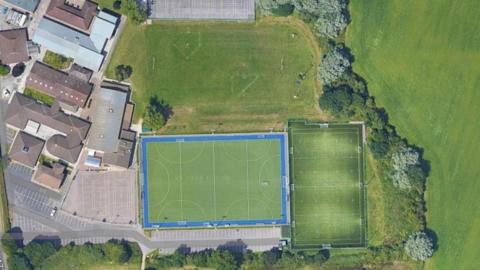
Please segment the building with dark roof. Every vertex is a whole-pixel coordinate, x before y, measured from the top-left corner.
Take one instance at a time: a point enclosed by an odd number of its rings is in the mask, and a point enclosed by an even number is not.
[[[127,107],[128,95],[128,87],[121,85],[104,84],[101,89],[95,93],[92,99],[91,113],[92,117],[92,126],[87,144],[87,148],[104,153],[102,162],[105,164],[126,168],[130,166],[135,144],[136,132],[128,130],[127,123],[130,123],[131,119],[124,119],[130,117],[133,112],[133,104]]]
[[[30,58],[27,50],[27,46],[28,36],[26,27],[20,29],[6,30],[0,31],[0,61],[4,64],[13,64],[28,61]]]
[[[103,157],[103,163],[119,167],[125,168],[129,168],[131,164],[132,155],[134,150],[135,144],[135,143],[136,142],[127,140],[120,138],[118,141],[117,149],[113,152],[105,153]]]
[[[41,185],[55,190],[59,190],[65,178],[66,174],[65,175],[66,167],[58,162],[54,162],[50,166],[40,165],[37,170],[33,178],[33,181]]]
[[[51,18],[73,27],[84,31],[88,31],[93,20],[97,13],[97,9],[98,5],[96,3],[86,0],[71,0],[67,1],[63,0],[51,0],[50,4],[46,12],[46,15]]]
[[[91,108],[92,128],[90,132],[90,136],[87,143],[88,148],[104,152],[111,152],[115,151],[117,147],[125,108],[127,101],[127,93],[125,92],[102,87],[93,96]]]
[[[5,121],[11,127],[25,131],[35,136],[46,140],[48,153],[70,163],[76,162],[83,146],[83,142],[87,136],[91,124],[87,121],[65,113],[61,111],[58,103],[55,103],[52,107],[39,103],[35,100],[22,94],[16,93],[12,99],[7,110]]]
[[[67,73],[53,68],[45,64],[38,62],[36,62],[33,66],[26,80],[26,86],[35,89],[48,95],[56,98],[61,104],[66,104],[62,108],[71,108],[75,111],[80,107],[84,107],[93,89],[93,85],[83,78],[76,74],[79,68],[75,68],[74,73]]]
[[[9,156],[11,160],[33,168],[36,166],[37,162],[42,151],[44,145],[44,141],[22,131],[19,131],[10,149]]]
[[[23,11],[31,13],[35,12],[35,11],[38,6],[40,0],[3,0],[4,2],[14,6],[17,8],[18,8]]]

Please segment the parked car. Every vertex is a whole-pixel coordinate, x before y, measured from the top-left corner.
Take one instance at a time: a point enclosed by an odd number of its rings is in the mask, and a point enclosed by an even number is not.
[[[58,209],[56,208],[58,207],[54,207],[51,211],[50,213],[50,217],[53,217],[56,213]]]

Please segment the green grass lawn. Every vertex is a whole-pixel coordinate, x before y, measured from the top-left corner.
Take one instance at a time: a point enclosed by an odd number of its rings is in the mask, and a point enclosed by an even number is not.
[[[147,171],[148,191],[148,219],[150,223],[165,223],[174,222],[181,226],[183,222],[210,222],[229,221],[250,220],[276,220],[282,218],[282,183],[281,168],[282,164],[280,156],[282,147],[280,138],[245,139],[239,140],[234,138],[218,139],[214,137],[203,137],[191,141],[186,138],[177,141],[146,141]]]
[[[476,0],[454,1],[441,0],[429,1],[372,1],[351,1],[352,24],[347,35],[348,45],[352,50],[356,60],[354,67],[368,82],[370,92],[376,97],[379,104],[386,107],[393,123],[401,134],[425,149],[425,158],[431,162],[431,172],[428,181],[427,201],[428,225],[438,236],[439,250],[427,264],[427,269],[476,269],[480,267],[478,257],[480,253],[480,217],[479,212],[480,176],[480,141],[478,137],[480,130],[479,120],[480,116],[480,37],[477,26],[480,15],[480,5]]]
[[[54,104],[55,98],[39,91],[31,88],[26,87],[28,88],[25,88],[23,94],[41,102],[45,104],[50,106]]]
[[[68,69],[73,62],[73,58],[68,58],[62,55],[49,51],[47,51],[43,59],[43,62],[57,69]]]
[[[322,128],[295,123],[290,126],[290,147],[294,147],[290,157],[292,180],[294,185],[292,198],[293,228],[293,247],[317,247],[323,244],[330,244],[334,246],[363,246],[365,242],[364,209],[364,201],[363,189],[360,185],[363,175],[363,152],[358,150],[361,143],[361,126],[355,126],[341,125]]]
[[[114,68],[120,64],[132,65],[133,69],[131,80],[133,84],[133,98],[137,105],[135,119],[139,119],[152,96],[156,96],[173,107],[173,116],[168,123],[165,133],[188,133],[209,132],[213,129],[220,131],[236,131],[267,130],[271,128],[282,128],[288,118],[320,118],[316,105],[316,87],[315,78],[318,48],[312,46],[315,40],[311,33],[300,26],[299,22],[292,18],[272,22],[266,19],[256,23],[186,22],[155,22],[151,25],[138,27],[131,24],[127,24],[108,66],[107,75],[113,78]],[[299,73],[306,73],[306,80],[299,80]]]

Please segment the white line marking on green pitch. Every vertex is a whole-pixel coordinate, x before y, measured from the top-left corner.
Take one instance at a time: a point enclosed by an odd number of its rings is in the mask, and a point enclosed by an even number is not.
[[[362,213],[362,194],[363,188],[361,184],[362,184],[361,171],[361,155],[360,151],[357,151],[358,155],[357,169],[358,173],[359,187],[359,206],[358,204],[360,220],[359,224],[360,230],[359,229],[360,234],[363,234],[362,225],[362,218],[363,220]],[[361,145],[360,142],[360,137],[357,131],[357,136],[356,134],[357,140],[357,147]],[[362,235],[360,235],[360,243],[362,240]]]
[[[250,219],[250,201],[249,184],[249,167],[248,146],[248,141],[245,141],[245,145],[246,161],[246,179],[247,197],[247,218]]]
[[[212,160],[213,178],[213,194],[214,212],[214,220],[217,220],[217,213],[216,194],[216,176],[215,157],[215,142],[213,142],[212,145]]]
[[[178,143],[179,155],[179,166],[180,190],[180,197],[181,211],[181,215],[183,221],[184,219],[183,202],[183,179],[182,162],[182,156],[181,147],[181,143]]]

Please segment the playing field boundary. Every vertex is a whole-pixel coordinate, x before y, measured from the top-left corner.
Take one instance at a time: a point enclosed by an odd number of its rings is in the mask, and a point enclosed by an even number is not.
[[[234,226],[261,226],[284,225],[289,223],[290,217],[288,200],[289,196],[289,187],[288,146],[288,140],[287,133],[275,132],[269,133],[256,133],[234,134],[215,134],[193,135],[176,135],[154,136],[142,136],[140,139],[140,164],[141,168],[140,173],[141,192],[143,211],[143,225],[145,229],[154,228],[178,228],[201,227]],[[209,142],[244,141],[246,140],[279,140],[280,144],[280,149],[281,202],[281,218],[273,219],[231,220],[210,220],[188,221],[149,222],[148,195],[148,171],[147,146],[149,143],[170,142]]]
[[[353,248],[364,247],[368,245],[367,213],[367,209],[365,181],[365,150],[364,152],[365,142],[364,125],[362,122],[348,123],[336,123],[314,122],[300,120],[291,120],[288,122],[289,144],[289,153],[290,181],[291,183],[289,187],[290,191],[290,210],[291,214],[290,237],[290,248],[298,250],[332,248]],[[295,230],[295,186],[293,159],[293,147],[295,147],[293,140],[293,126],[302,133],[308,134],[308,130],[311,129],[313,133],[317,132],[315,128],[330,130],[333,134],[352,133],[359,133],[359,160],[358,168],[359,179],[360,213],[358,213],[360,218],[360,234],[359,238],[352,239],[342,238],[330,238],[327,236],[316,238],[312,236],[307,240],[297,240]],[[347,128],[358,129],[358,131],[352,132],[344,132]],[[328,225],[328,220],[324,222]],[[305,126],[305,130],[301,129]]]

